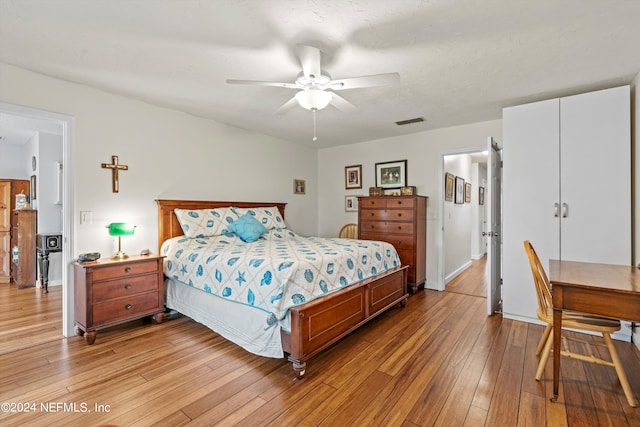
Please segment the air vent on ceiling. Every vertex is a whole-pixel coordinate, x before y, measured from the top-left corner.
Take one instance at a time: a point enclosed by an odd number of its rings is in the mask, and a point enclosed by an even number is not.
[[[424,118],[420,117],[416,117],[418,118],[414,118],[400,121],[394,122],[397,124],[395,125],[401,126],[416,123],[423,122],[424,120]]]

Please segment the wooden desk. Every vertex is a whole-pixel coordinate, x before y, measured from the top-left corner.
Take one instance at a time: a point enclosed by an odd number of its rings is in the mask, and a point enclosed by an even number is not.
[[[557,400],[559,387],[560,354],[562,317],[562,310],[569,310],[618,319],[640,322],[640,269],[630,266],[625,266],[567,261],[549,260],[549,279],[552,285],[554,334],[553,341],[553,394],[552,401]]]

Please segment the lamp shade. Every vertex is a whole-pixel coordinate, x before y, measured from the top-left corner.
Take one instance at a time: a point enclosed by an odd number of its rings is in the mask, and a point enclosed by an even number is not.
[[[298,103],[304,108],[310,110],[317,109],[315,110],[320,110],[326,107],[332,99],[332,93],[316,89],[307,89],[298,92],[295,96]]]
[[[120,223],[112,223],[108,225],[109,231],[110,236],[128,236],[133,235],[136,226],[132,224],[119,222]]]

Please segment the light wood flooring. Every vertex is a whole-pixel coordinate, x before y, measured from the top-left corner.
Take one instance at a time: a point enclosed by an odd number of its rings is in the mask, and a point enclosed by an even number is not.
[[[61,288],[53,287],[47,296],[36,289],[20,289],[4,284],[0,288],[0,402],[11,402],[0,414],[0,425],[145,426],[216,425],[269,426],[526,426],[640,426],[640,410],[629,407],[613,369],[563,358],[559,401],[551,404],[551,363],[541,383],[534,380],[537,359],[534,353],[543,327],[487,315],[484,294],[484,261],[474,261],[473,266],[449,284],[446,292],[421,291],[410,297],[405,308],[396,307],[309,361],[305,379],[296,381],[289,362],[254,356],[184,316],[157,325],[138,321],[97,333],[95,345],[87,346],[81,337],[61,338]],[[640,352],[630,343],[615,342],[636,395],[640,392]],[[23,412],[6,413],[7,408]]]

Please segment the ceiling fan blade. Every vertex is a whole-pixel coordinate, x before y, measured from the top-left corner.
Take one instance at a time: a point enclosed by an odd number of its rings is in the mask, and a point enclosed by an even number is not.
[[[319,49],[315,47],[307,45],[301,44],[297,44],[297,51],[302,67],[303,75],[308,78],[313,78],[321,76],[321,54]]]
[[[341,79],[333,80],[326,86],[333,90],[341,90],[358,88],[391,85],[396,84],[400,82],[400,77],[398,73],[388,73],[382,74],[365,76]]]
[[[296,98],[294,96],[274,112],[274,114],[283,114],[298,105]]]
[[[228,79],[225,81],[229,84],[241,84],[245,85],[266,86],[270,86],[287,88],[296,89],[303,89],[303,87],[297,84],[293,83],[274,82],[268,81],[243,80]]]
[[[335,93],[331,93],[332,97],[330,104],[337,108],[339,110],[345,112],[352,113],[358,111],[357,107],[348,101],[344,98],[340,96]]]

